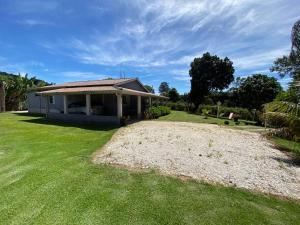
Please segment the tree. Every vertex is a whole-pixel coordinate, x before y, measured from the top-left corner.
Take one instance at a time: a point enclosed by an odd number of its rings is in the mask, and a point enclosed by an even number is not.
[[[170,88],[168,83],[166,82],[162,82],[159,87],[159,91],[160,95],[167,96],[169,91],[170,91]]]
[[[256,74],[245,78],[241,79],[241,83],[239,87],[234,91],[235,95],[238,100],[240,106],[250,109],[260,109],[263,104],[268,103],[274,100],[277,94],[282,91],[282,87],[276,78],[265,75],[260,74]]]
[[[180,96],[176,89],[177,88],[171,88],[168,93],[169,100],[173,102],[177,102],[180,98]]]
[[[294,80],[295,81],[300,81],[300,20],[298,20],[294,25],[292,31],[291,37],[292,45],[291,51],[289,55],[285,55],[282,57],[277,59],[274,63],[270,70],[273,72],[275,71],[279,73],[282,76],[290,75]]]
[[[20,110],[24,108],[26,103],[27,93],[29,89],[38,86],[43,86],[48,85],[48,83],[44,81],[34,78],[36,77],[29,78],[27,74],[25,76],[10,74],[4,72],[0,72],[0,83],[4,83],[4,92],[3,89],[3,84],[0,92],[3,92],[0,97],[1,99],[1,96],[5,95],[5,106],[6,110]],[[3,100],[0,100],[1,103],[2,101],[2,107],[0,108],[3,108]]]
[[[154,94],[155,92],[152,86],[148,85],[144,85],[144,86],[149,92]]]
[[[222,59],[215,55],[211,55],[207,52],[200,58],[195,58],[191,65],[191,69],[189,70],[189,74],[191,78],[191,99],[193,103],[197,106],[201,103],[206,95],[212,90],[221,90],[228,87],[229,85],[234,79],[233,75],[234,73],[233,63],[226,57]]]
[[[0,112],[4,112],[6,111],[5,106],[5,82],[0,80]]]
[[[293,80],[287,92],[281,94],[277,96],[276,100],[270,103],[265,105],[265,112],[264,116],[266,124],[277,125],[281,122],[279,126],[277,126],[277,134],[284,136],[286,135],[286,128],[295,139],[300,137],[300,94],[299,87],[296,83],[300,83],[300,19],[294,25],[292,30],[291,37],[292,46],[290,54],[277,59],[270,71],[277,71],[282,77],[287,75],[293,78]]]

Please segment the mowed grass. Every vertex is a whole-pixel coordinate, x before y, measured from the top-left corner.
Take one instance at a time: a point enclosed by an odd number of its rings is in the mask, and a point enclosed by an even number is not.
[[[218,186],[214,186],[193,181],[183,181],[179,179],[163,176],[153,172],[135,172],[109,166],[91,164],[91,155],[108,141],[116,130],[114,127],[77,126],[48,122],[41,118],[23,115],[17,115],[10,113],[1,113],[0,118],[0,224],[6,225],[13,224],[44,224],[73,224],[123,224],[223,224],[299,224],[300,218],[300,204],[296,202],[278,199],[235,189]]]
[[[226,126],[244,126],[246,121],[244,120],[238,120],[241,122],[237,125],[236,125],[234,121],[232,120],[220,118],[212,117],[209,116],[205,118],[205,116],[194,114],[183,111],[170,111],[172,112],[168,115],[158,118],[158,120],[167,121],[178,121],[185,122],[204,123],[212,124],[225,125],[224,122],[224,121],[228,121],[230,123]],[[253,126],[248,125],[247,127],[249,128],[252,127],[259,128],[256,126],[251,125]]]
[[[295,141],[287,140],[282,138],[276,137],[271,137],[270,140],[273,141],[276,146],[280,149],[286,151],[292,152],[299,156],[300,156],[300,143]]]

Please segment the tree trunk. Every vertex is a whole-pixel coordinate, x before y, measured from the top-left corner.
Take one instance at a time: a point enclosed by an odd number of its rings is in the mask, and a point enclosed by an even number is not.
[[[1,82],[0,80],[0,112],[5,112],[6,108],[5,110],[5,86],[4,82]]]

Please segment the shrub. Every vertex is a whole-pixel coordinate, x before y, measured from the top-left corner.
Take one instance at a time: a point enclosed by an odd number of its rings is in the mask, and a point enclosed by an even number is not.
[[[173,102],[169,102],[166,104],[171,110],[182,111],[186,111],[187,109],[186,110],[186,106],[185,102],[180,101],[175,103]]]
[[[229,125],[229,121],[225,120],[227,121],[224,121],[225,126],[226,125]]]
[[[286,114],[282,113],[274,112],[269,112],[265,113],[263,118],[262,118],[268,127],[277,128],[288,127],[289,123],[289,119]]]
[[[165,106],[151,106],[148,110],[148,112],[149,116],[148,116],[150,119],[157,118],[161,116],[168,115],[170,112],[171,111],[169,107]]]

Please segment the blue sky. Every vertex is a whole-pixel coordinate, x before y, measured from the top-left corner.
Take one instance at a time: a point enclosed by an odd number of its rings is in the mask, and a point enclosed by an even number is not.
[[[128,77],[138,77],[143,83],[152,85],[157,89],[161,81],[168,81],[171,87],[176,87],[181,93],[189,91],[190,86],[188,73],[190,62],[196,57],[200,57],[203,53],[208,51],[221,57],[227,56],[234,62],[235,76],[245,76],[255,73],[266,73],[277,77],[277,74],[270,74],[269,69],[275,59],[287,53],[290,48],[290,33],[293,23],[300,18],[300,7],[299,0],[192,0],[188,1],[180,0],[129,0],[123,1],[109,0],[68,0],[0,0],[0,71],[34,75],[50,82],[59,83],[69,81],[99,79],[110,77],[120,77],[121,73]],[[285,86],[289,79],[285,78],[280,80]]]

